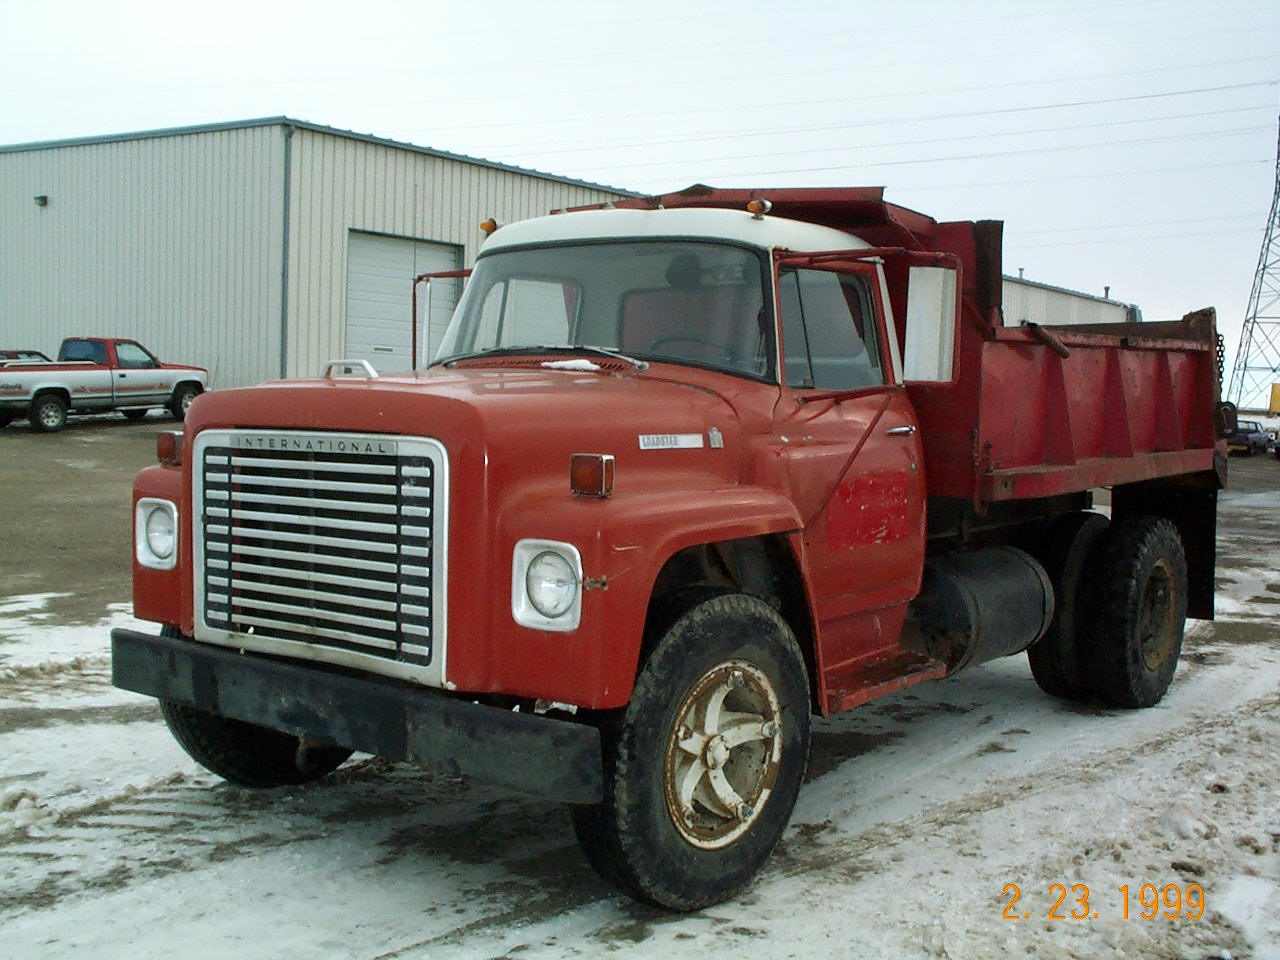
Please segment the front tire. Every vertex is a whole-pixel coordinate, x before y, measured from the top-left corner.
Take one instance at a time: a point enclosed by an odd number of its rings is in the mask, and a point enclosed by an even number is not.
[[[169,412],[176,421],[183,421],[187,411],[193,401],[200,393],[200,389],[195,384],[187,383],[178,385],[174,392],[169,405]]]
[[[637,899],[672,910],[693,910],[725,900],[749,881],[769,856],[789,821],[806,765],[810,733],[809,686],[803,658],[793,634],[777,612],[757,598],[738,594],[718,596],[693,605],[668,628],[639,674],[629,705],[602,724],[605,764],[605,795],[602,804],[573,808],[574,828],[584,852],[598,872]]]
[[[1187,570],[1183,546],[1176,527],[1168,519],[1146,516],[1133,516],[1114,522],[1097,550],[1095,570],[1091,579],[1096,588],[1088,607],[1088,619],[1083,636],[1087,637],[1088,688],[1104,702],[1117,707],[1135,708],[1152,706],[1161,699],[1171,683],[1181,649],[1187,609]]]
[[[167,725],[177,741],[192,758],[212,772],[235,784],[246,787],[267,788],[311,782],[333,771],[352,754],[351,750],[331,744],[311,744],[295,736],[169,701],[160,701],[161,711]]]

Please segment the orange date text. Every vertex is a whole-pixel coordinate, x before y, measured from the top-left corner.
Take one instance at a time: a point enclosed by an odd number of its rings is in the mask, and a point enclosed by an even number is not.
[[[1199,883],[1183,885],[1171,883],[1160,886],[1149,883],[1134,887],[1127,884],[1097,895],[1085,884],[1051,884],[1047,891],[1047,906],[1033,911],[1030,903],[1023,900],[1023,892],[1018,884],[1008,883],[1003,886],[1002,897],[1008,899],[1001,916],[1008,920],[1030,919],[1034,917],[1056,921],[1098,919],[1103,909],[1119,913],[1121,919],[1141,919],[1152,920],[1158,917],[1200,919],[1206,908],[1205,892]]]

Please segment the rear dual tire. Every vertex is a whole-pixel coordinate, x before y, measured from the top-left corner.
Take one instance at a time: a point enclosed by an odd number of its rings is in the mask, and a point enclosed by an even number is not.
[[[1180,652],[1185,627],[1188,581],[1185,554],[1177,528],[1166,518],[1130,515],[1110,524],[1097,514],[1081,513],[1062,518],[1052,530],[1042,558],[1054,584],[1058,610],[1048,634],[1027,652],[1034,679],[1045,692],[1072,700],[1099,700],[1108,705],[1123,708],[1149,707],[1160,701],[1171,684]]]
[[[1160,701],[1170,685],[1180,653],[1186,620],[1188,581],[1185,553],[1176,527],[1165,518],[1138,516],[1120,519],[1099,548],[1088,627],[1083,646],[1091,664],[1093,694],[1109,705],[1127,708],[1149,707]]]

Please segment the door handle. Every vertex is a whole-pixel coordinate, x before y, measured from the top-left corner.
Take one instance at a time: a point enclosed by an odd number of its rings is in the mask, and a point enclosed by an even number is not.
[[[916,431],[915,425],[902,425],[886,429],[886,435],[893,436],[908,436],[913,435]]]

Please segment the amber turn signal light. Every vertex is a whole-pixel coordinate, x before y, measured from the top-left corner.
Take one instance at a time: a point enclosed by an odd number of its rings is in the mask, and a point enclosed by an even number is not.
[[[496,230],[500,228],[501,224],[496,218],[488,218],[480,223],[480,229],[487,235],[492,235]]]
[[[180,431],[163,431],[156,435],[156,453],[158,463],[167,466],[178,466],[182,464],[184,434]]]
[[[571,461],[570,485],[573,495],[586,497],[605,498],[611,495],[614,483],[615,462],[613,455],[591,454],[572,454]]]
[[[763,219],[763,216],[771,211],[772,207],[771,202],[766,199],[761,198],[757,198],[749,201],[746,206],[747,211],[752,214],[754,219]]]

